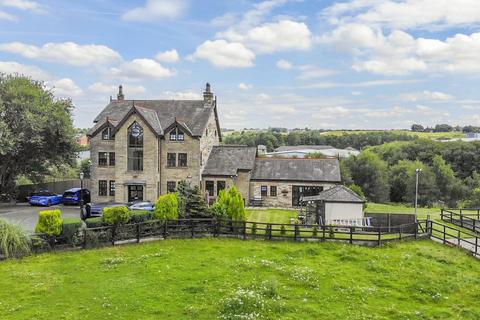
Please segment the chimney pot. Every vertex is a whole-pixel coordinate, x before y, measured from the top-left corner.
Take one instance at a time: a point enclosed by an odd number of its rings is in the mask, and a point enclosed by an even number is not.
[[[117,100],[124,100],[123,87],[122,85],[119,85],[119,91],[117,95]]]

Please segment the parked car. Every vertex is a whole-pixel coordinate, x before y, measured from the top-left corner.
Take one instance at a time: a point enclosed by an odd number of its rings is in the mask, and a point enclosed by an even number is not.
[[[62,202],[62,195],[59,195],[51,192],[47,190],[43,190],[32,194],[28,197],[28,201],[30,205],[35,206],[33,205],[49,206],[59,204]]]
[[[85,204],[90,202],[91,200],[90,191],[87,189],[83,189],[83,192],[81,188],[72,188],[67,190],[66,190],[63,195],[62,203],[65,205],[72,204],[76,205],[80,204],[81,194],[83,193],[83,203]]]
[[[132,210],[139,210],[154,211],[155,209],[155,205],[150,202],[144,201],[140,202],[136,202],[130,205],[129,204],[129,209]]]

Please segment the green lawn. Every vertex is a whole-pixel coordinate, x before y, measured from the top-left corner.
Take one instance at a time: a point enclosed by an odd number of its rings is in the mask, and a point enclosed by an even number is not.
[[[247,209],[247,213],[246,218],[247,221],[255,222],[274,223],[280,223],[289,224],[291,218],[298,218],[298,210],[278,209]]]
[[[0,319],[247,319],[233,316],[255,314],[259,315],[248,319],[480,319],[480,262],[461,251],[428,241],[404,242],[378,248],[370,248],[332,243],[303,243],[252,241],[229,239],[196,239],[192,240],[169,240],[83,251],[54,253],[0,262]]]
[[[414,207],[407,206],[403,204],[397,204],[393,203],[391,204],[387,204],[368,202],[365,212],[370,213],[395,213],[414,214],[415,210]],[[420,208],[420,206],[417,210],[419,219],[427,219],[427,215],[430,215],[431,219],[440,219],[440,208]]]

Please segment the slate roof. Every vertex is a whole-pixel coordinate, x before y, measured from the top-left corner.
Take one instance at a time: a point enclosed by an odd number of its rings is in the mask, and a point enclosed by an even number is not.
[[[256,152],[256,147],[225,145],[220,146],[214,146],[210,154],[202,174],[203,175],[232,176],[237,175],[238,170],[252,170],[254,167]]]
[[[255,162],[255,167],[252,174],[251,180],[272,180],[295,181],[318,182],[340,182],[341,180],[339,162],[337,158],[325,159],[296,159],[274,158],[257,158]]]
[[[327,189],[315,196],[302,197],[302,201],[314,201],[335,202],[358,203],[363,203],[366,201],[350,189],[342,185],[340,185]]]
[[[143,117],[158,135],[163,135],[165,129],[176,121],[182,124],[190,130],[193,136],[201,136],[206,126],[211,113],[215,111],[215,106],[205,106],[204,100],[113,100],[108,104],[94,120],[95,124],[93,128],[89,130],[88,134],[91,135],[108,119],[112,122],[120,122],[135,106],[135,111],[141,114]]]

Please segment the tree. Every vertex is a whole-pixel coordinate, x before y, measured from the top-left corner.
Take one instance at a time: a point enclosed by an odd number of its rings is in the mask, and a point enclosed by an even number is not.
[[[227,190],[222,190],[219,195],[214,205],[212,206],[217,216],[226,216],[231,219],[235,221],[245,221],[246,217],[245,215],[244,200],[242,196],[235,186]]]
[[[86,178],[90,178],[91,172],[91,162],[90,158],[88,158],[83,160],[82,160],[80,164],[79,171],[84,173],[84,177]]]
[[[348,185],[347,187],[354,192],[359,196],[363,198],[365,198],[365,195],[363,191],[360,186],[359,186],[355,184],[350,184],[352,185]]]
[[[435,124],[434,132],[449,132],[453,131],[454,128],[451,126],[447,124],[437,124],[436,126]]]
[[[192,187],[191,184],[184,181],[180,181],[177,188],[178,195],[179,209],[179,217],[183,218],[187,218],[204,217],[209,216],[209,211],[206,204],[201,191],[199,187],[197,186]]]
[[[388,173],[387,164],[376,154],[370,151],[366,150],[356,157],[350,157],[345,162],[350,171],[353,182],[360,186],[369,200],[377,202],[384,202],[388,200],[389,196],[388,192],[389,188]]]
[[[422,132],[424,131],[424,127],[422,125],[418,124],[413,124],[411,127],[411,131],[416,132]]]
[[[8,76],[0,74],[0,194],[13,192],[17,176],[23,175],[34,181],[40,180],[44,175],[48,174],[50,168],[63,164],[73,164],[75,160],[75,153],[76,148],[74,139],[75,131],[73,127],[71,114],[73,107],[71,100],[61,100],[54,97],[51,91],[45,89],[43,83],[22,76],[12,75]]]
[[[179,208],[178,195],[175,193],[169,193],[159,197],[156,203],[155,210],[155,218],[162,220],[174,220],[178,219],[179,215]]]
[[[454,172],[451,166],[443,159],[441,155],[437,155],[433,158],[432,165],[432,169],[436,180],[436,184],[441,192],[442,200],[449,206],[455,206],[458,200],[462,198],[465,193],[465,190],[460,180],[456,177]]]

